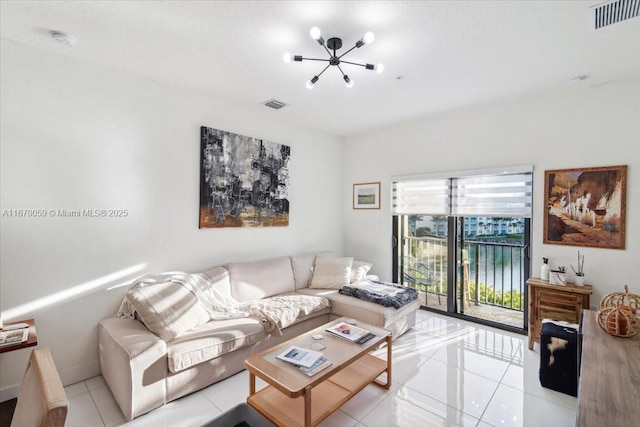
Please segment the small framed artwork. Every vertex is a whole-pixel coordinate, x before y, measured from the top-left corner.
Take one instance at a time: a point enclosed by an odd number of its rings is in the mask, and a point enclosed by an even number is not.
[[[620,166],[583,168],[545,171],[545,203],[543,244],[553,244],[618,249],[625,249],[626,193],[627,165]]]
[[[353,185],[353,209],[380,209],[380,182],[375,182],[371,183],[358,183]]]

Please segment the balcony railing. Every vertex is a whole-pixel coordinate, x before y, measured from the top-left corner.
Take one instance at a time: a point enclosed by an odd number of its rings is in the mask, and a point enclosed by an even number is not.
[[[465,298],[469,304],[485,304],[520,311],[524,311],[524,246],[504,243],[466,241],[463,248],[462,264],[458,263],[458,278],[465,278]],[[399,263],[403,283],[423,291],[443,295],[447,293],[447,238],[429,237],[404,237],[403,257]],[[458,280],[458,292],[462,291]]]

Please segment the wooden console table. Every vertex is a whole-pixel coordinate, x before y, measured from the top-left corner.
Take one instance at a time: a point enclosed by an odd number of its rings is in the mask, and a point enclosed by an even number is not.
[[[581,324],[582,350],[576,427],[599,427],[606,426],[627,427],[638,426],[640,421],[640,366],[638,362],[640,355],[640,335],[630,338],[614,337],[602,330],[596,321],[594,311],[584,309]]]
[[[543,319],[548,319],[564,321],[577,324],[580,320],[580,316],[583,309],[588,309],[592,287],[591,285],[577,286],[571,284],[563,285],[552,285],[547,281],[536,278],[532,278],[526,281],[528,288],[529,319],[528,334],[528,348],[533,350],[534,342],[540,342],[541,323]]]
[[[27,341],[18,343],[0,346],[0,353],[3,353],[21,349],[38,345],[37,336],[34,319],[27,319],[9,323],[5,323],[5,327],[16,323],[25,323],[29,324],[29,335]]]

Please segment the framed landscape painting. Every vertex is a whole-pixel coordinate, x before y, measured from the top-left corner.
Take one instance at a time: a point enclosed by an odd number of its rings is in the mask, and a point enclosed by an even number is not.
[[[554,244],[619,249],[625,249],[625,222],[627,165],[619,166],[582,168],[545,171],[545,189],[544,244]]]
[[[376,182],[372,183],[361,183],[353,185],[353,209],[380,209],[380,182]]]

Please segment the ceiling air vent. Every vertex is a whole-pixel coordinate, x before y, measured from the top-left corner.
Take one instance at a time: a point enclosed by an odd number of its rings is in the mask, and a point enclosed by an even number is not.
[[[279,101],[275,99],[271,99],[262,103],[266,106],[277,110],[289,105],[281,101]]]
[[[593,29],[599,29],[628,19],[639,16],[640,10],[640,0],[614,0],[591,7],[591,22],[593,22]]]

